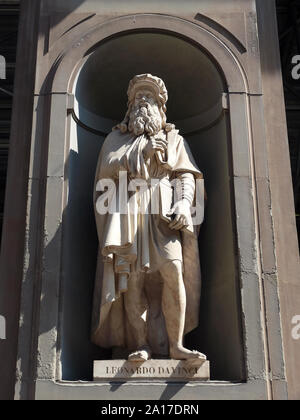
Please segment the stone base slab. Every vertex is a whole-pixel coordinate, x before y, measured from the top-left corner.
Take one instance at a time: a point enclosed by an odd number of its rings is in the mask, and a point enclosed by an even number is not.
[[[112,360],[94,361],[94,381],[114,381],[145,380],[157,380],[180,381],[208,381],[210,378],[210,366],[209,361],[197,360],[184,361],[176,360],[170,360],[164,359],[160,360],[156,359],[152,359],[144,362],[130,362],[127,360]]]

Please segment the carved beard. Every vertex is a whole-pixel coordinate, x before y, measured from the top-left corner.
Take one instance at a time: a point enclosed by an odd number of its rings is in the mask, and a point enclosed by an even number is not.
[[[139,136],[143,134],[147,134],[151,136],[157,134],[161,131],[162,127],[163,120],[157,105],[152,106],[148,103],[144,102],[137,106],[133,107],[130,114],[128,128],[130,132],[134,132],[135,136]]]

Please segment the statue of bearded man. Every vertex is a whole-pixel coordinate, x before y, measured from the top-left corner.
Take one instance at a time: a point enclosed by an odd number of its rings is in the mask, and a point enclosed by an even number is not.
[[[123,122],[113,129],[104,142],[99,158],[95,181],[95,213],[99,242],[98,263],[95,284],[92,329],[92,341],[100,347],[127,349],[126,357],[131,361],[145,361],[152,357],[166,356],[175,359],[206,359],[206,356],[197,351],[185,348],[183,343],[184,335],[197,327],[199,320],[199,310],[201,279],[197,237],[199,228],[192,223],[191,209],[195,201],[197,180],[202,179],[202,175],[195,162],[186,142],[172,124],[166,122],[166,104],[168,96],[164,81],[149,74],[134,76],[129,85],[128,94],[128,110]],[[126,201],[129,211],[122,211],[118,206],[111,212],[99,212],[98,204],[102,197],[107,198],[107,190],[102,192],[98,182],[105,179],[113,181],[116,186],[111,194],[117,203],[124,193],[121,189],[120,176],[125,174],[125,186],[129,191],[130,199]],[[140,179],[148,187],[133,191],[132,182]],[[180,180],[181,191],[172,188],[171,181]],[[151,204],[157,211],[148,211]],[[160,184],[150,182],[157,179]]]

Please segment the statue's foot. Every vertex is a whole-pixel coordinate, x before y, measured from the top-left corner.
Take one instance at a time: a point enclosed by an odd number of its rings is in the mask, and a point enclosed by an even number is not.
[[[128,361],[135,362],[143,362],[148,360],[151,358],[151,354],[149,348],[145,347],[140,349],[135,352],[129,354],[128,359]]]
[[[179,347],[174,347],[170,348],[170,356],[172,359],[179,360],[189,360],[193,359],[202,360],[207,360],[207,356],[195,350],[191,350],[193,351],[187,349],[182,346],[177,346]]]

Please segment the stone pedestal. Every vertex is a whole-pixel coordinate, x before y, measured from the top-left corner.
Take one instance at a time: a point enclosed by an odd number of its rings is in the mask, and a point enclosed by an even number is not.
[[[126,360],[116,360],[94,361],[94,381],[117,381],[115,382],[134,380],[165,380],[178,382],[179,381],[208,381],[210,378],[210,366],[209,361],[194,360],[192,361],[166,360],[153,359],[148,361],[139,363]]]

